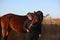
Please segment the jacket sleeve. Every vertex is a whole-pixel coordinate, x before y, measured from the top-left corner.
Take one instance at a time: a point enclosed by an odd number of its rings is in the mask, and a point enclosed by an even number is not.
[[[24,27],[23,28],[24,32],[26,32],[27,26],[27,21],[24,22]]]

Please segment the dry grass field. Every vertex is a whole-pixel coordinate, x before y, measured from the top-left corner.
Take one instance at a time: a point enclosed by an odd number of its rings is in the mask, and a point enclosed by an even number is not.
[[[42,39],[40,40],[60,40],[60,19],[50,19],[52,20],[48,19],[47,20],[43,20],[42,33]]]
[[[40,38],[38,39],[41,40],[60,40],[60,19],[50,19],[52,20],[48,19],[44,19],[42,23],[42,33]],[[12,30],[11,29],[10,34],[7,39],[10,40],[25,40],[25,33],[17,33]]]

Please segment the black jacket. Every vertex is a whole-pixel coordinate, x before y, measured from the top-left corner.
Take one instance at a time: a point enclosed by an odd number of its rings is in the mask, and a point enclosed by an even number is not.
[[[39,29],[40,26],[39,25],[41,24],[37,23],[33,25],[30,30],[31,33],[37,33]],[[24,24],[23,30],[26,32],[26,28],[27,30],[29,26],[31,22],[32,21],[27,19]]]

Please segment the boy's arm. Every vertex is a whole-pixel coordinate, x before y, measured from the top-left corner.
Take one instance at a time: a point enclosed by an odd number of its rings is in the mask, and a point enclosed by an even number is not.
[[[31,23],[28,28],[29,30],[32,26],[32,25],[38,22],[38,18],[36,14],[35,15]]]
[[[24,22],[24,27],[23,28],[24,32],[26,32],[27,26],[27,21]]]

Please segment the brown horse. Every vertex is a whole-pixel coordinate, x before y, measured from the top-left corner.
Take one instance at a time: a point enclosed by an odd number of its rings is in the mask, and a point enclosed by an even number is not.
[[[2,36],[4,40],[4,37],[8,36],[9,33],[8,30],[9,27],[16,32],[23,32],[23,27],[24,23],[27,18],[26,14],[25,16],[20,16],[13,14],[9,13],[11,14],[7,14],[3,16],[2,16],[1,20],[2,32]],[[32,20],[32,25],[34,22],[34,20]],[[42,20],[41,17],[40,20]],[[37,11],[36,13],[38,13]],[[40,13],[41,13],[41,12],[40,11]],[[39,16],[40,18],[40,15]],[[35,18],[34,17],[34,19],[35,19]]]
[[[8,29],[9,27],[13,30],[17,32],[23,32],[23,27],[24,21],[28,18],[25,16],[20,16],[12,14],[7,14],[3,16],[2,16],[1,20],[2,32],[2,36],[3,38],[7,36],[8,34]]]

